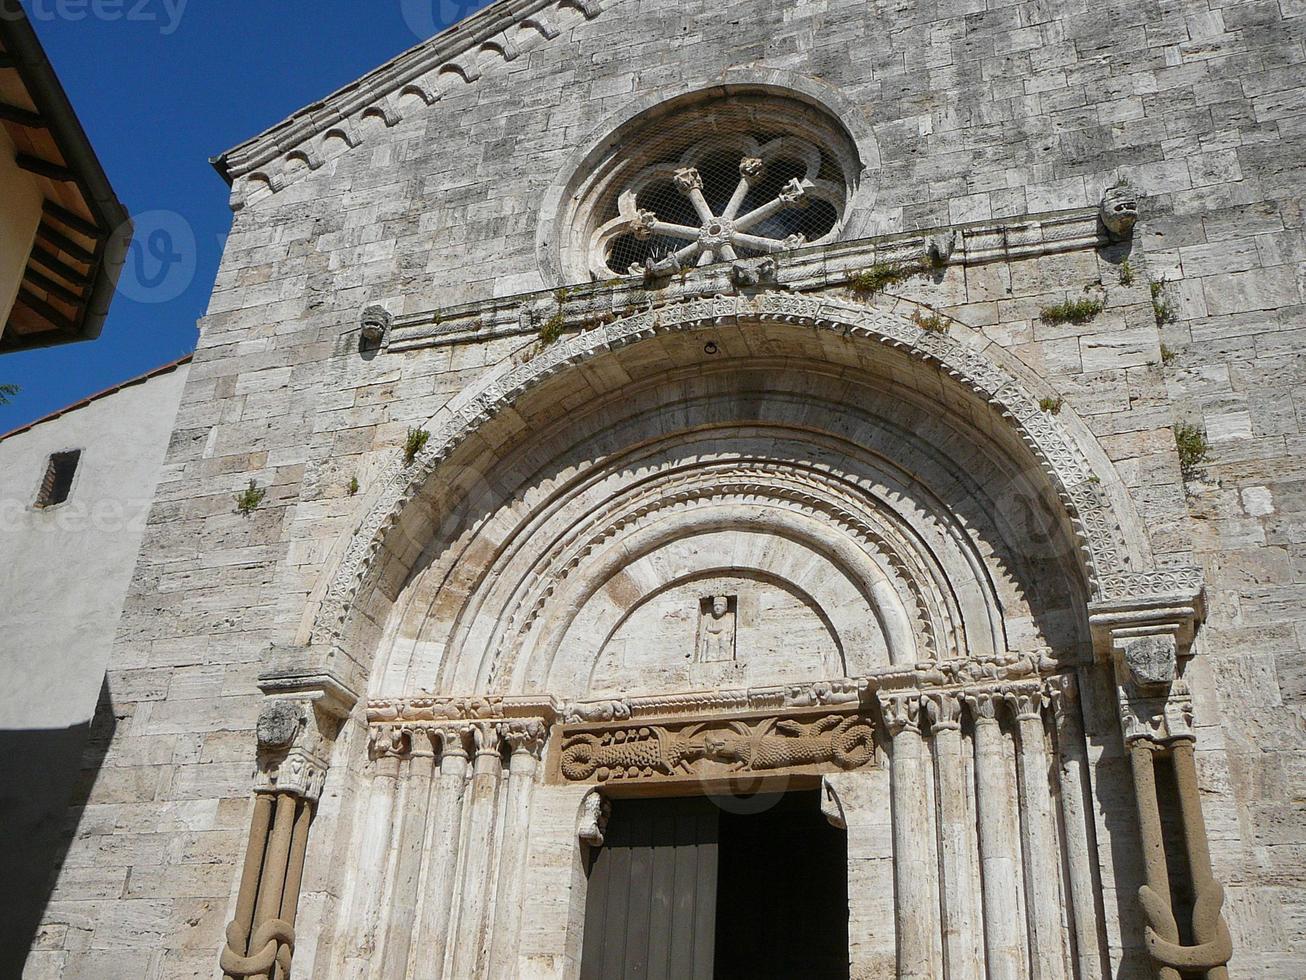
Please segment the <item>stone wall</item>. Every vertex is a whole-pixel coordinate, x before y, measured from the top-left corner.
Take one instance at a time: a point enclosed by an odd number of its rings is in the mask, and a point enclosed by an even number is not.
[[[540,204],[583,149],[640,105],[733,78],[814,85],[851,110],[874,196],[862,223],[866,234],[886,234],[1096,205],[1102,190],[1125,176],[1143,196],[1127,275],[1118,248],[960,266],[891,290],[959,320],[958,334],[1011,356],[1100,443],[1140,512],[1159,564],[1204,566],[1210,607],[1194,667],[1201,771],[1218,875],[1227,885],[1237,976],[1281,977],[1301,970],[1304,913],[1302,692],[1301,441],[1294,399],[1300,397],[1303,266],[1302,64],[1306,8],[1283,2],[1084,5],[820,2],[795,5],[618,1],[550,10],[557,37],[538,32],[511,62],[490,49],[475,56],[479,71],[432,78],[444,95],[429,108],[410,95],[391,127],[381,115],[360,121],[361,142],[287,174],[279,191],[253,195],[235,217],[107,678],[118,721],[103,777],[93,786],[27,975],[101,978],[212,976],[249,818],[257,675],[269,644],[301,640],[304,613],[405,437],[492,365],[534,349],[529,333],[359,356],[358,316],[372,302],[407,315],[553,287],[539,250]],[[1040,310],[1086,289],[1105,300],[1105,313],[1085,325],[1042,323]],[[1171,426],[1184,420],[1207,432],[1210,459],[1182,479]],[[232,497],[255,479],[268,495],[248,517],[233,512]]]
[[[183,364],[161,370],[0,439],[0,596],[0,687],[6,694],[0,709],[0,771],[3,775],[0,809],[10,844],[4,850],[0,873],[9,884],[0,913],[0,974],[17,975],[31,943],[64,851],[70,803],[76,807],[93,780],[103,793],[131,792],[134,776],[117,768],[117,756],[100,769],[115,722],[111,697],[103,697],[105,672],[141,544],[189,366]],[[37,507],[52,454],[81,451],[67,499],[58,505]],[[60,872],[63,882],[97,881],[96,855],[83,851],[69,855]],[[203,678],[203,667],[171,677],[179,692]],[[130,748],[130,738],[117,744]]]

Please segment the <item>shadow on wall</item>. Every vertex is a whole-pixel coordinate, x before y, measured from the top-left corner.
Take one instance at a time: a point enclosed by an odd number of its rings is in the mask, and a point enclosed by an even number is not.
[[[0,978],[20,977],[89,795],[105,758],[116,724],[107,681],[103,681],[93,720],[69,728],[52,730],[0,730],[0,886]]]

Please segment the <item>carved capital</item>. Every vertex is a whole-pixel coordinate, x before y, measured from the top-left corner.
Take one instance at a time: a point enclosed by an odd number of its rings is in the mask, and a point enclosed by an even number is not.
[[[464,759],[468,758],[471,750],[472,726],[468,724],[449,724],[436,726],[431,729],[432,738],[439,741],[441,758],[448,757],[460,757]]]
[[[673,176],[674,186],[683,194],[688,194],[694,191],[702,191],[704,184],[700,172],[694,168],[683,168],[676,171]]]
[[[256,792],[288,793],[312,800],[319,798],[329,766],[332,747],[342,721],[348,714],[355,700],[354,694],[330,672],[300,668],[282,672],[270,672],[260,677],[260,685],[269,696],[262,707],[256,727],[257,759]]]
[[[513,755],[526,754],[537,760],[541,757],[548,734],[548,726],[541,720],[515,720],[499,725],[499,736],[509,745]]]
[[[1020,688],[1004,691],[1004,698],[1011,707],[1018,722],[1031,721],[1041,722],[1044,703],[1044,696],[1042,690],[1038,688]]]
[[[962,708],[960,698],[952,693],[933,693],[925,696],[925,704],[930,722],[932,732],[936,734],[945,731],[959,731]]]
[[[1130,697],[1121,694],[1120,709],[1123,734],[1127,745],[1145,741],[1163,745],[1185,740],[1195,741],[1192,702],[1185,686],[1176,685],[1167,696],[1158,698]]]
[[[741,178],[752,183],[761,179],[765,172],[765,164],[762,159],[754,157],[746,157],[741,160],[740,167],[740,172]]]
[[[651,238],[658,220],[656,213],[646,209],[638,209],[630,221],[629,230],[638,240],[645,241]]]
[[[879,699],[887,728],[891,736],[896,739],[900,734],[907,733],[919,735],[921,699],[918,694],[894,695],[886,695],[880,694]]]
[[[999,724],[999,709],[1005,699],[1000,691],[979,691],[977,692],[968,692],[964,695],[966,704],[976,724]]]
[[[412,742],[412,733],[404,729],[388,726],[378,726],[371,730],[369,740],[369,756],[373,761],[390,758],[404,758],[410,754]]]
[[[498,725],[477,723],[470,726],[474,755],[478,758],[491,756],[496,757],[500,754],[502,743],[501,733]]]

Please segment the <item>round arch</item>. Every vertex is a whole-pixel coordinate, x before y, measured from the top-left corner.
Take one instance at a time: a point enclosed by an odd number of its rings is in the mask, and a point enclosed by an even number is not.
[[[925,331],[898,313],[837,301],[768,294],[756,298],[726,297],[676,304],[640,313],[556,343],[523,364],[505,360],[447,406],[427,425],[432,439],[410,466],[397,459],[369,500],[364,518],[337,551],[331,576],[316,593],[301,628],[300,642],[335,643],[359,653],[376,647],[385,616],[364,608],[359,597],[378,593],[398,597],[442,508],[457,508],[460,497],[476,490],[456,476],[459,461],[492,457],[521,433],[525,425],[520,409],[530,400],[568,391],[574,408],[578,385],[612,394],[631,382],[629,372],[613,368],[617,360],[628,368],[702,373],[701,333],[710,332],[735,362],[779,372],[794,364],[795,343],[825,352],[834,377],[875,371],[890,384],[903,383],[913,371],[916,389],[927,391],[940,414],[959,417],[1020,466],[1056,510],[1086,602],[1112,597],[1118,581],[1150,570],[1146,539],[1105,455],[1067,412],[1057,417],[1039,409],[1035,388],[1020,379],[1020,367],[992,348],[981,352],[954,336]],[[900,605],[918,623],[929,616],[909,594]],[[909,427],[929,427],[919,416]],[[918,436],[924,444],[933,436],[923,430]]]

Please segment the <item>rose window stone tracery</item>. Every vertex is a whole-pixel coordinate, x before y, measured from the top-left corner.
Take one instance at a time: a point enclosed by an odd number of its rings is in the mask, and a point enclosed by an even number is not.
[[[748,137],[706,140],[691,147],[674,160],[659,163],[639,173],[617,197],[617,215],[595,231],[592,250],[596,262],[612,273],[669,275],[684,269],[743,258],[769,255],[827,239],[838,227],[843,196],[843,185],[829,178],[830,165],[819,149],[796,138],[784,137],[762,141]]]

